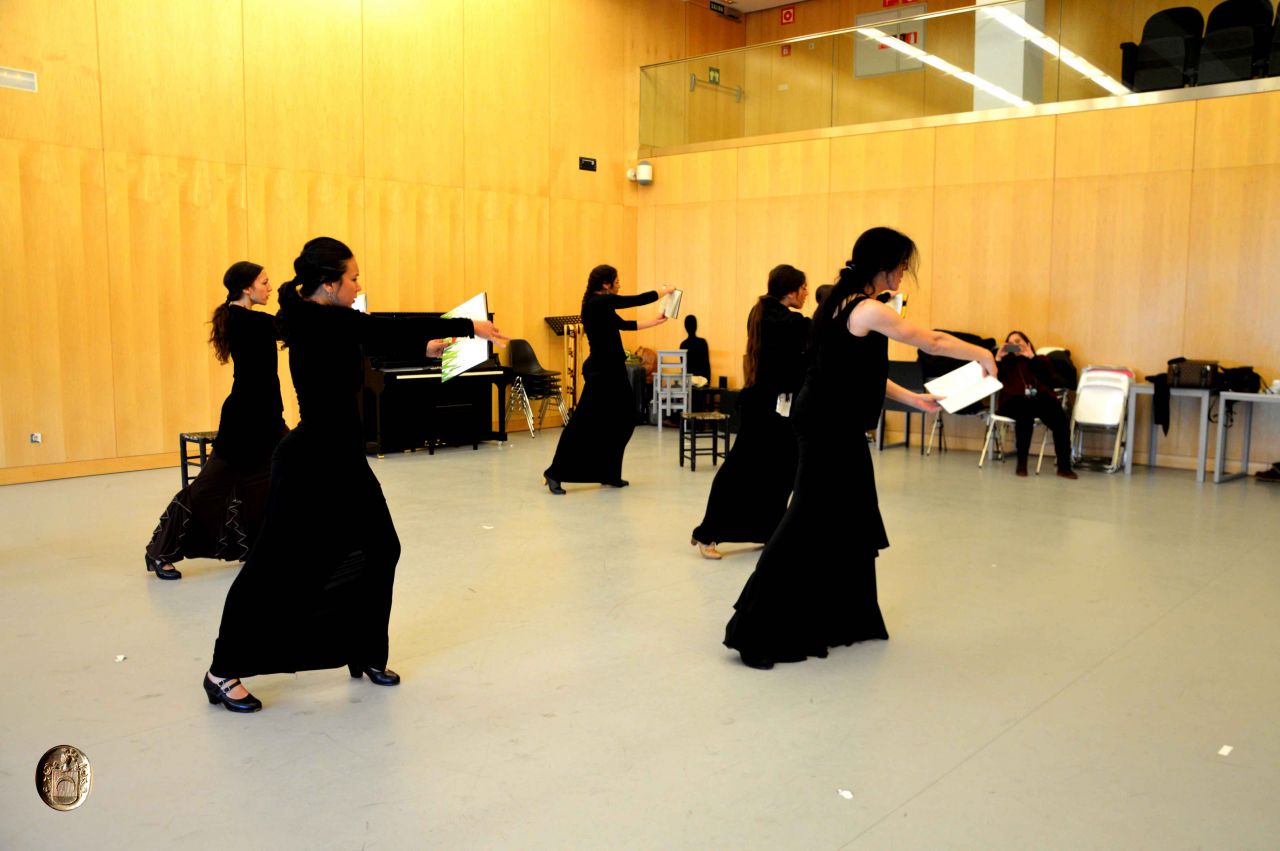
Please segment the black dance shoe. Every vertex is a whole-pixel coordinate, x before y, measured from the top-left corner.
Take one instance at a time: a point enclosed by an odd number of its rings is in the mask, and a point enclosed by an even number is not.
[[[620,478],[616,480],[604,482],[602,484],[607,487],[622,488],[629,486],[629,481]]]
[[[740,652],[740,657],[743,664],[748,667],[760,670],[768,670],[774,668],[774,662],[767,659]]]
[[[351,678],[359,679],[367,675],[372,683],[382,686],[392,686],[400,684],[400,676],[395,672],[389,669],[381,670],[365,667],[353,663],[348,665]]]
[[[552,479],[548,477],[544,477],[544,482],[552,494],[559,495],[564,495],[566,492],[559,481]]]
[[[215,705],[221,703],[228,711],[240,713],[249,713],[258,711],[262,709],[262,703],[256,698],[249,694],[244,699],[237,699],[230,696],[229,692],[242,682],[237,678],[228,678],[219,680],[216,684],[210,681],[206,674],[202,680],[209,703]]]
[[[182,578],[182,574],[171,565],[167,568],[161,563],[148,556],[144,556],[144,560],[146,564],[147,570],[156,574],[157,578],[165,580],[177,580]]]

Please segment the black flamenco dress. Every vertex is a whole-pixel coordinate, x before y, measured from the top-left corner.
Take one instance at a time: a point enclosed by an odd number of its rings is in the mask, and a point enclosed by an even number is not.
[[[194,480],[174,496],[161,518],[145,551],[149,566],[171,564],[187,558],[211,558],[241,562],[247,555],[260,530],[269,488],[271,455],[287,430],[282,415],[281,393],[277,370],[277,329],[272,315],[228,304],[226,332],[234,371],[233,386],[221,409],[218,431],[210,456]]]
[[[865,297],[860,295],[844,307],[815,340],[807,377],[791,411],[799,446],[799,465],[791,504],[762,553],[735,606],[736,611],[727,626],[724,644],[741,652],[744,661],[788,662],[826,656],[829,647],[888,637],[877,599],[875,565],[879,551],[889,546],[879,509],[870,452],[863,433],[876,425],[884,398],[887,376],[887,337],[873,331],[860,338],[847,332],[847,317]]]
[[[811,321],[773,298],[765,297],[762,304],[760,351],[755,382],[739,395],[741,425],[737,440],[712,482],[704,518],[691,537],[705,545],[725,541],[767,543],[782,519],[795,482],[799,453],[796,436],[790,419],[777,413],[777,396],[797,393],[805,378],[805,350]]]
[[[596,483],[612,484],[621,481],[623,455],[634,430],[637,416],[634,393],[627,376],[620,331],[637,329],[635,320],[624,320],[616,314],[616,310],[649,304],[659,300],[656,290],[632,296],[598,294],[591,296],[583,308],[582,317],[591,352],[582,368],[585,383],[582,395],[569,422],[562,431],[552,463],[544,473],[547,479],[559,482]]]
[[[271,468],[270,492],[262,534],[228,593],[210,670],[215,677],[225,678],[338,667],[349,664],[382,670],[386,667],[392,592],[400,544],[380,486],[367,461],[357,398],[363,384],[362,343],[372,339],[421,352],[430,338],[473,335],[472,321],[463,319],[373,317],[354,310],[302,300],[283,305],[279,316],[300,408],[300,424],[279,443]]]

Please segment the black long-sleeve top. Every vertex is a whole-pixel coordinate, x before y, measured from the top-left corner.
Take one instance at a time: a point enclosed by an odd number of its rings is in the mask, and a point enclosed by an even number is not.
[[[1003,386],[999,393],[998,404],[1003,405],[1009,398],[1025,396],[1027,388],[1035,388],[1038,394],[1054,394],[1052,365],[1047,357],[1038,355],[1032,358],[1010,354],[1002,358],[997,364],[997,375]]]
[[[435,317],[383,317],[371,316],[352,309],[304,300],[288,302],[278,313],[279,325],[288,348],[290,371],[298,397],[301,425],[328,431],[337,447],[356,445],[364,449],[358,397],[363,385],[363,363],[361,344],[376,338],[381,345],[417,346],[423,351],[429,340],[442,337],[475,335],[473,323],[468,319],[446,319]]]
[[[649,304],[657,301],[659,297],[655,290],[631,296],[626,296],[601,293],[590,296],[583,307],[582,318],[591,353],[583,365],[583,375],[601,374],[612,369],[620,369],[625,363],[625,354],[621,341],[620,330],[637,330],[637,321],[623,319],[616,314],[616,310]]]
[[[705,339],[691,335],[681,343],[680,348],[687,352],[687,370],[690,375],[702,376],[710,381],[711,372],[708,342]]]
[[[798,392],[804,381],[807,363],[805,354],[812,320],[788,308],[775,298],[765,297],[763,301],[760,332],[761,336],[759,356],[754,386],[760,389],[766,397]]]
[[[276,443],[286,430],[282,415],[283,408],[278,373],[277,342],[279,338],[273,316],[233,304],[227,306],[226,335],[233,364],[233,386],[222,407],[214,451],[227,462],[239,466],[256,466],[269,460]]]

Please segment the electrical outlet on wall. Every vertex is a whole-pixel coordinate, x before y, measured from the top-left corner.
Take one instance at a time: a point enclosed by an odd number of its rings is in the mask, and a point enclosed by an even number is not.
[[[39,432],[30,433],[29,439],[32,444],[42,444],[42,434]]]

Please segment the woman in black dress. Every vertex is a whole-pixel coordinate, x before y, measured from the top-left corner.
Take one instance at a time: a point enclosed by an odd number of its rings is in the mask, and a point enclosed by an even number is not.
[[[721,559],[716,543],[725,541],[767,543],[785,512],[796,476],[798,448],[787,410],[793,396],[801,387],[805,373],[805,351],[811,321],[797,312],[807,300],[806,276],[799,269],[783,264],[770,271],[766,294],[760,297],[748,316],[744,387],[737,401],[742,420],[737,440],[714,479],[702,523],[692,531],[692,542],[706,559]]]
[[[223,276],[228,299],[213,312],[210,342],[220,363],[234,363],[233,386],[223,405],[212,452],[196,479],[174,496],[162,516],[145,553],[146,568],[161,579],[176,580],[182,575],[172,564],[182,559],[206,557],[231,561],[244,561],[260,529],[269,486],[271,454],[287,430],[282,417],[282,402],[277,370],[277,332],[272,315],[252,311],[254,305],[266,305],[271,289],[266,271],[254,262],[242,261],[233,264]]]
[[[917,248],[907,236],[888,228],[873,228],[859,237],[837,283],[815,312],[809,370],[791,411],[799,445],[799,464],[792,501],[735,605],[724,643],[739,652],[745,665],[766,670],[776,662],[802,661],[809,656],[825,657],[829,647],[888,637],[877,601],[875,560],[888,543],[879,510],[870,453],[863,434],[876,425],[885,396],[925,411],[938,409],[935,397],[911,392],[887,380],[887,341],[892,338],[932,353],[979,362],[988,376],[996,372],[991,353],[946,334],[914,326],[874,297],[898,289],[903,274],[915,267]]]
[[[636,423],[635,397],[625,370],[625,356],[620,337],[620,330],[641,330],[665,323],[664,315],[645,321],[625,320],[617,315],[616,310],[652,303],[671,292],[671,287],[631,296],[618,295],[620,285],[616,268],[601,264],[590,272],[581,310],[582,320],[591,352],[581,368],[585,383],[582,396],[569,422],[563,430],[551,465],[543,474],[551,494],[565,494],[561,484],[567,482],[592,482],[614,487],[626,487],[629,483],[621,477],[623,455]]]
[[[295,278],[281,288],[278,320],[300,406],[300,425],[281,441],[273,459],[267,511],[259,540],[229,591],[210,670],[202,679],[209,701],[237,712],[254,712],[262,706],[240,683],[239,677],[346,666],[355,679],[366,675],[377,685],[396,685],[400,677],[386,668],[392,591],[400,545],[379,484],[367,462],[358,399],[364,378],[360,344],[374,338],[439,354],[444,344],[435,337],[472,336],[505,340],[490,322],[461,319],[371,317],[350,308],[360,289],[358,265],[349,248],[337,240],[322,236],[307,243],[294,263]]]

